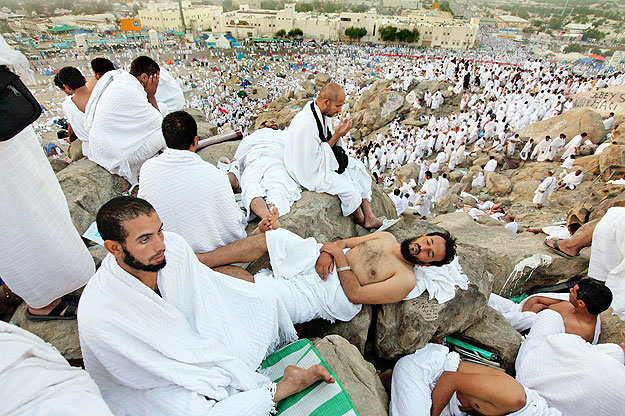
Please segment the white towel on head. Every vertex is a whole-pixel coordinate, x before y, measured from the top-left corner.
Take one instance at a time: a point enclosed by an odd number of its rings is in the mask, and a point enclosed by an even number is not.
[[[428,291],[430,300],[434,298],[441,304],[446,302],[454,298],[456,285],[463,290],[467,290],[469,282],[468,277],[463,273],[457,255],[451,263],[441,266],[415,266],[414,268],[416,279],[416,284],[414,289],[408,294],[404,300],[408,300],[413,299],[419,296],[426,290]]]
[[[0,65],[5,65],[9,67],[9,69],[29,83],[34,83],[35,81],[34,72],[30,69],[28,59],[20,52],[15,50],[8,45],[4,38],[0,34]]]
[[[178,85],[176,81],[165,68],[161,67],[159,75],[159,84],[155,96],[160,110],[163,116],[169,113],[180,110],[184,107],[185,101],[183,92]],[[161,104],[164,104],[166,108],[161,108]]]

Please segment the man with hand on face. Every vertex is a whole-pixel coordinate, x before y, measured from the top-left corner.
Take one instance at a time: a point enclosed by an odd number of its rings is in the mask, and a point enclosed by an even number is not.
[[[383,221],[375,216],[371,208],[371,178],[362,162],[347,156],[342,140],[352,127],[352,118],[343,119],[333,133],[332,126],[332,117],[340,113],[346,97],[342,87],[335,83],[330,83],[323,87],[315,101],[308,104],[295,116],[288,129],[285,149],[284,160],[289,175],[302,186],[311,191],[339,196],[343,216],[353,216],[355,222],[367,229],[374,229],[382,226]]]
[[[268,253],[272,271],[262,270],[254,276],[255,284],[275,294],[283,302],[293,323],[302,323],[318,318],[330,320],[350,321],[361,309],[363,304],[382,304],[399,302],[405,299],[418,284],[414,266],[440,266],[450,263],[455,256],[455,240],[447,233],[424,233],[400,243],[389,232],[379,232],[318,245],[314,238],[304,239],[293,233],[282,228],[269,231],[262,235],[249,237],[207,253],[198,255],[201,261],[211,268],[228,264],[253,261]]]
[[[95,85],[85,109],[85,126],[89,134],[89,158],[112,173],[122,176],[133,185],[138,182],[138,174],[142,163],[166,147],[165,141],[161,130],[162,117],[155,96],[159,82],[159,65],[148,56],[139,56],[131,64],[130,72],[115,70],[106,72]]]

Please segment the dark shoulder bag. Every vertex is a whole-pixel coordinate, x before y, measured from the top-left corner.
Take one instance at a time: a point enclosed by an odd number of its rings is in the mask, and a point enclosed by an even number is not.
[[[37,119],[40,115],[42,111],[40,105],[28,89],[22,82],[18,76],[11,71],[5,66],[0,66],[0,141],[6,141],[13,137]]]
[[[348,157],[344,149],[336,142],[335,145],[331,147],[335,157],[338,163],[339,167],[336,171],[338,174],[342,174],[345,170],[348,165]],[[318,129],[319,136],[322,142],[329,142],[332,136],[331,135],[329,129],[324,133],[322,125],[317,114],[314,109],[314,102],[312,102],[310,107],[315,119]]]

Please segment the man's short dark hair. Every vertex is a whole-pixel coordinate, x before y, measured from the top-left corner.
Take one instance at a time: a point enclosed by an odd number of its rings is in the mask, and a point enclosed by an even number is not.
[[[147,56],[139,56],[132,61],[131,66],[129,71],[133,76],[138,77],[145,73],[149,76],[159,73],[160,69],[159,65],[151,58]]]
[[[581,224],[577,223],[572,223],[568,225],[568,228],[572,235],[576,233],[581,227]]]
[[[188,150],[193,143],[194,139],[197,135],[197,124],[194,118],[188,113],[184,111],[175,111],[165,116],[162,122],[162,132],[168,148],[183,150]]]
[[[445,231],[441,232],[432,232],[425,235],[430,236],[437,236],[442,237],[445,241],[445,254],[444,258],[440,261],[433,261],[429,263],[432,266],[440,266],[451,263],[456,255],[456,241],[449,232]]]
[[[579,287],[577,294],[577,299],[584,302],[589,313],[597,315],[608,309],[612,302],[613,295],[610,289],[602,283],[592,279],[584,279],[579,281],[578,285]]]
[[[76,68],[71,66],[68,66],[61,68],[54,78],[54,84],[61,89],[64,89],[63,85],[67,85],[70,89],[74,90],[80,88],[86,84],[84,77],[80,71]]]
[[[95,74],[101,76],[110,71],[115,70],[115,67],[112,61],[102,57],[96,57],[91,62],[91,67]]]
[[[399,188],[395,188],[394,191],[394,195],[395,195],[399,196],[401,191],[400,190]]]
[[[124,244],[128,235],[125,228],[124,223],[134,219],[142,215],[151,215],[155,210],[151,204],[145,200],[140,198],[125,196],[120,196],[112,199],[103,205],[99,210],[96,217],[97,228],[103,240],[111,240]]]
[[[430,178],[432,178],[432,175],[431,170],[430,172],[429,170],[425,172],[425,177]]]

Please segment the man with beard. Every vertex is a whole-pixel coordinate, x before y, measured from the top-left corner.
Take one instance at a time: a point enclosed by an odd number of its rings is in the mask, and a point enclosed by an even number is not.
[[[79,306],[79,334],[85,367],[94,379],[107,403],[115,414],[220,415],[238,415],[267,416],[275,411],[275,403],[310,386],[317,381],[334,382],[328,371],[319,365],[304,369],[292,365],[286,368],[282,379],[277,384],[256,371],[264,358],[281,346],[298,338],[283,304],[272,294],[241,280],[218,273],[201,264],[191,248],[181,236],[162,230],[163,224],[152,206],[145,200],[129,197],[118,197],[106,203],[97,214],[97,226],[109,254],[84,290]]]
[[[447,233],[425,233],[399,243],[393,235],[387,232],[379,232],[318,245],[314,238],[304,239],[284,229],[270,230],[262,235],[249,237],[207,253],[198,255],[203,263],[211,267],[240,262],[251,262],[268,253],[272,271],[262,270],[254,276],[255,284],[274,294],[283,302],[293,323],[301,323],[320,318],[332,321],[349,321],[361,310],[362,304],[383,304],[400,302],[408,296],[417,284],[415,267],[441,266],[450,263],[455,255],[455,240]]]

